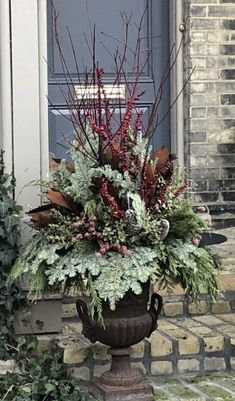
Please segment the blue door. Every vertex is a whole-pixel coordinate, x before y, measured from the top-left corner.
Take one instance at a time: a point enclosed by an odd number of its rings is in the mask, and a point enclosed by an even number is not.
[[[144,112],[144,120],[147,121],[153,102],[153,79],[158,86],[168,62],[169,56],[169,0],[52,0],[59,15],[57,26],[61,44],[68,68],[69,74],[75,84],[78,84],[73,54],[67,29],[68,26],[73,41],[79,66],[79,70],[85,73],[86,67],[92,67],[92,62],[87,44],[90,43],[91,29],[95,23],[96,31],[97,58],[105,73],[105,82],[112,82],[113,72],[113,62],[110,56],[123,40],[123,27],[120,12],[124,12],[127,16],[131,16],[131,20],[129,32],[129,45],[133,47],[136,43],[136,26],[144,13],[143,27],[141,32],[142,42],[142,53],[150,51],[150,57],[141,74],[140,83],[141,87],[146,93],[138,105]],[[66,143],[72,136],[72,125],[66,118],[69,114],[65,101],[58,87],[58,82],[66,89],[66,77],[60,63],[58,49],[53,36],[53,23],[52,2],[48,1],[48,49],[49,100],[53,106],[49,106],[49,144],[50,152],[54,153],[56,157],[61,158],[66,156]],[[163,121],[156,129],[152,140],[154,147],[165,145],[170,149],[170,113],[164,118],[170,107],[170,85],[168,79],[165,85],[160,106],[158,110],[157,122]]]

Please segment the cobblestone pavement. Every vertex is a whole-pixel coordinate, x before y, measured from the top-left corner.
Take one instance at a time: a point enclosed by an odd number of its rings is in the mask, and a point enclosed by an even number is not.
[[[202,377],[187,377],[169,380],[150,380],[153,385],[156,396],[156,401],[228,401],[235,400],[235,374],[226,374],[210,375]]]

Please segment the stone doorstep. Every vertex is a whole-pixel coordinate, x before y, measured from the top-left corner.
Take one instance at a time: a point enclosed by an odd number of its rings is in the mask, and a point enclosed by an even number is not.
[[[227,314],[207,315],[182,318],[160,318],[158,328],[151,336],[133,347],[132,363],[134,367],[140,370],[142,374],[154,377],[183,377],[191,374],[198,375],[203,375],[213,372],[229,371],[235,370],[235,314]],[[81,323],[67,320],[64,324],[63,333],[55,338],[59,339],[59,344],[64,350],[64,361],[72,371],[75,377],[85,381],[89,380],[92,377],[98,377],[110,367],[110,357],[107,352],[108,347],[98,343],[92,344],[81,335]],[[38,352],[41,352],[50,346],[50,342],[53,337],[52,335],[42,335],[38,337]]]

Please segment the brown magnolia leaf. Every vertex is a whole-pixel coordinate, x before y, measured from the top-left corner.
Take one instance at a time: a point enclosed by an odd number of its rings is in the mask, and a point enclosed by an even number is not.
[[[148,162],[146,166],[146,181],[147,185],[149,183],[153,183],[155,179],[155,168],[152,164],[151,162]]]
[[[164,166],[168,160],[170,154],[168,148],[164,146],[161,147],[156,150],[151,158],[153,159],[151,160],[157,160],[156,171],[160,171]]]
[[[33,209],[28,212],[27,213],[28,216],[31,217],[31,222],[33,226],[33,227],[37,229],[42,228],[53,222],[53,218],[52,215],[51,210],[53,206],[51,205],[44,205],[34,209]]]
[[[46,193],[48,200],[49,200],[54,204],[65,208],[71,210],[73,210],[73,205],[61,192],[51,189],[52,188],[48,189]]]

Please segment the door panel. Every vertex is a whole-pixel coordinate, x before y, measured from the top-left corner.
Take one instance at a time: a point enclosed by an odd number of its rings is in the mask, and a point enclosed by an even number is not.
[[[60,36],[60,41],[67,64],[70,78],[75,85],[79,83],[76,77],[76,68],[67,28],[68,26],[72,37],[80,72],[85,72],[85,65],[89,68],[93,65],[87,44],[91,42],[91,29],[95,22],[96,31],[97,59],[105,72],[105,82],[112,82],[113,76],[113,61],[110,53],[114,53],[117,46],[121,47],[123,39],[123,29],[120,11],[131,17],[128,45],[135,48],[136,40],[136,28],[146,7],[147,11],[145,14],[141,33],[142,41],[141,55],[146,59],[146,52],[152,52],[139,80],[139,89],[147,91],[137,106],[144,110],[144,121],[148,120],[153,100],[153,76],[157,86],[160,81],[169,57],[169,9],[168,0],[95,0],[54,0],[53,3],[59,15],[57,28]],[[49,81],[49,100],[55,107],[49,107],[49,150],[58,157],[64,157],[66,143],[72,136],[72,124],[65,118],[68,113],[63,97],[57,83],[59,81],[66,91],[66,80],[60,63],[58,50],[53,37],[53,25],[51,1],[48,1],[48,49]],[[169,115],[157,129],[152,141],[154,146],[160,146],[164,144],[170,147],[170,119]],[[169,81],[165,86],[163,97],[158,114],[159,122],[169,109]],[[130,51],[127,55],[129,65],[133,64],[133,56]]]

